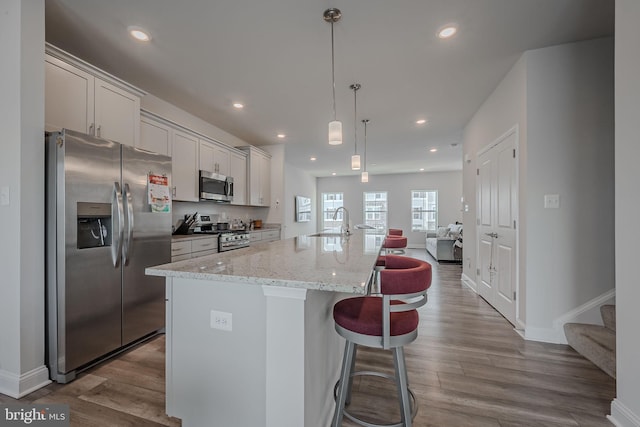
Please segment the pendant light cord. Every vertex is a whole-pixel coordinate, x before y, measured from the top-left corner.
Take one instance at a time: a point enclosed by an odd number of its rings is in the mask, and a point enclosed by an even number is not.
[[[359,83],[354,85],[352,85],[352,86],[354,90],[354,137],[355,147],[354,154],[357,154],[357,91],[360,87]]]
[[[363,165],[363,171],[366,171],[366,156],[367,132],[367,123],[370,121],[367,119],[363,119],[362,121],[364,124],[364,146]]]
[[[332,73],[333,99],[333,103],[334,121],[338,120],[337,119],[336,111],[335,82],[335,75],[334,52],[334,22],[332,19],[331,24],[331,43],[332,51],[331,49],[332,69]]]

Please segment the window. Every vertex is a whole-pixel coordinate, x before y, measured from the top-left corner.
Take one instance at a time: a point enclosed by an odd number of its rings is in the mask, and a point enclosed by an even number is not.
[[[343,217],[343,211],[338,212],[338,216],[333,221],[333,215],[338,208],[343,206],[343,193],[322,193],[322,220],[321,229],[332,228],[339,228],[342,223]]]
[[[387,229],[387,212],[388,208],[387,203],[387,192],[363,192],[363,200],[364,224],[374,227],[377,231],[383,231]]]
[[[412,231],[436,231],[438,221],[437,220],[438,202],[437,191],[417,190],[412,190],[411,195],[412,227]]]

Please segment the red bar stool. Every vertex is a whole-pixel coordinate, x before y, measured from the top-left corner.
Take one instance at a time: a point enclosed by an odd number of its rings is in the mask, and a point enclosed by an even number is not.
[[[340,378],[336,384],[334,392],[336,407],[331,427],[339,427],[344,417],[364,426],[401,426],[410,427],[417,411],[415,397],[409,388],[403,346],[416,339],[419,320],[417,308],[425,304],[427,300],[427,290],[431,284],[432,273],[430,264],[413,258],[391,255],[386,255],[385,260],[385,269],[380,272],[381,280],[381,296],[367,296],[343,299],[334,305],[333,313],[336,332],[346,339]],[[359,375],[373,375],[391,379],[395,378],[401,411],[401,422],[394,424],[373,424],[357,418],[344,409],[351,402],[352,377]],[[377,372],[354,372],[357,345],[393,350],[395,377]]]
[[[383,242],[382,247],[385,251],[386,254],[392,253],[399,254],[403,254],[404,250],[407,246],[407,237],[401,236],[396,236],[388,235]]]
[[[403,235],[403,231],[402,229],[398,229],[390,228],[388,231],[388,235],[393,236],[401,236]]]

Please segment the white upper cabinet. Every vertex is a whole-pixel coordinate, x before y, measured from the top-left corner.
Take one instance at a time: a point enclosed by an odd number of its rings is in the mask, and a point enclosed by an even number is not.
[[[177,130],[173,131],[172,162],[173,199],[181,201],[199,201],[199,196],[198,171],[199,167],[198,158],[198,147],[199,141],[197,137],[186,132]]]
[[[223,175],[229,175],[230,150],[212,141],[204,139],[200,139],[200,158],[199,163],[200,169],[206,171]]]
[[[234,183],[234,194],[232,204],[239,205],[245,205],[247,202],[246,198],[247,188],[247,160],[246,155],[234,152],[230,152],[229,172],[229,176],[233,177]]]
[[[109,76],[96,68],[47,45],[47,51],[55,54],[45,54],[45,129],[51,132],[65,128],[112,140],[131,146],[139,145],[140,129],[140,96],[144,93],[135,88],[114,78],[109,82]]]
[[[238,147],[248,153],[248,197],[249,205],[258,206],[270,206],[270,190],[271,168],[271,159],[270,155],[251,146],[247,147]]]
[[[142,116],[140,123],[140,140],[137,147],[149,151],[169,156],[171,156],[172,134],[173,131],[171,127],[154,118]]]

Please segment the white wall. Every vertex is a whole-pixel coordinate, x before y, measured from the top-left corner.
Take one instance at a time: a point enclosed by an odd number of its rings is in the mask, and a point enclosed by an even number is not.
[[[284,228],[284,213],[288,207],[288,203],[285,199],[284,190],[285,149],[283,144],[268,145],[258,147],[271,155],[271,174],[270,201],[266,221],[267,223],[276,224],[281,224]],[[285,229],[283,228],[281,235],[285,233]]]
[[[0,62],[0,128],[3,132],[3,141],[0,147],[0,187],[9,191],[9,205],[0,206],[0,268],[2,275],[0,294],[0,392],[17,398],[48,383],[48,374],[44,362],[44,237],[42,230],[44,189],[44,0],[23,1],[9,0],[0,3],[0,50],[4,58]]]
[[[162,117],[207,136],[212,139],[230,146],[238,146],[249,145],[249,143],[228,133],[197,117],[151,94],[147,94],[141,98],[141,108],[154,113]]]
[[[616,7],[615,91],[616,103],[615,189],[616,203],[615,209],[616,235],[615,251],[616,255],[617,332],[617,396],[612,405],[612,422],[621,427],[640,427],[640,341],[638,337],[638,325],[640,325],[640,311],[637,306],[640,299],[640,288],[637,275],[637,248],[640,241],[640,223],[637,218],[640,202],[637,197],[640,180],[640,169],[637,164],[640,157],[640,118],[638,114],[638,101],[640,97],[640,51],[637,44],[640,39],[640,3],[636,0],[616,0]]]
[[[528,234],[525,242],[527,257],[526,285],[527,289],[527,328],[551,328],[554,320],[614,288],[614,135],[613,38],[608,38],[562,45],[527,52],[527,144],[526,209]],[[560,194],[560,209],[544,209],[543,202],[545,194]]]
[[[312,234],[317,231],[317,213],[316,178],[303,170],[289,164],[285,164],[284,195],[284,217],[282,238],[288,238],[306,234]],[[295,196],[302,196],[309,197],[312,202],[312,217],[310,222],[295,222]]]
[[[464,130],[464,153],[472,160],[464,165],[464,195],[471,209],[464,215],[466,224],[474,224],[476,215],[476,159],[478,151],[490,144],[514,126],[518,126],[519,216],[518,238],[519,243],[518,323],[525,328],[527,338],[556,342],[564,342],[561,322],[579,314],[575,310],[583,305],[595,310],[597,297],[608,294],[614,288],[613,222],[613,40],[609,38],[550,47],[526,52],[476,113]],[[465,234],[464,275],[476,279],[475,231]],[[560,209],[543,209],[544,194],[560,194]]]
[[[388,228],[401,228],[408,239],[408,246],[425,248],[425,232],[411,232],[411,190],[438,190],[438,221],[440,225],[445,225],[462,220],[461,204],[462,186],[462,172],[457,170],[452,172],[431,172],[408,174],[380,175],[370,175],[369,182],[365,184],[361,183],[359,176],[317,178],[317,209],[318,221],[320,220],[321,196],[322,192],[344,192],[344,206],[349,210],[351,226],[364,222],[363,211],[363,191],[387,191],[389,208],[388,215]],[[320,221],[317,226],[321,227]],[[465,228],[465,237],[467,232]]]

